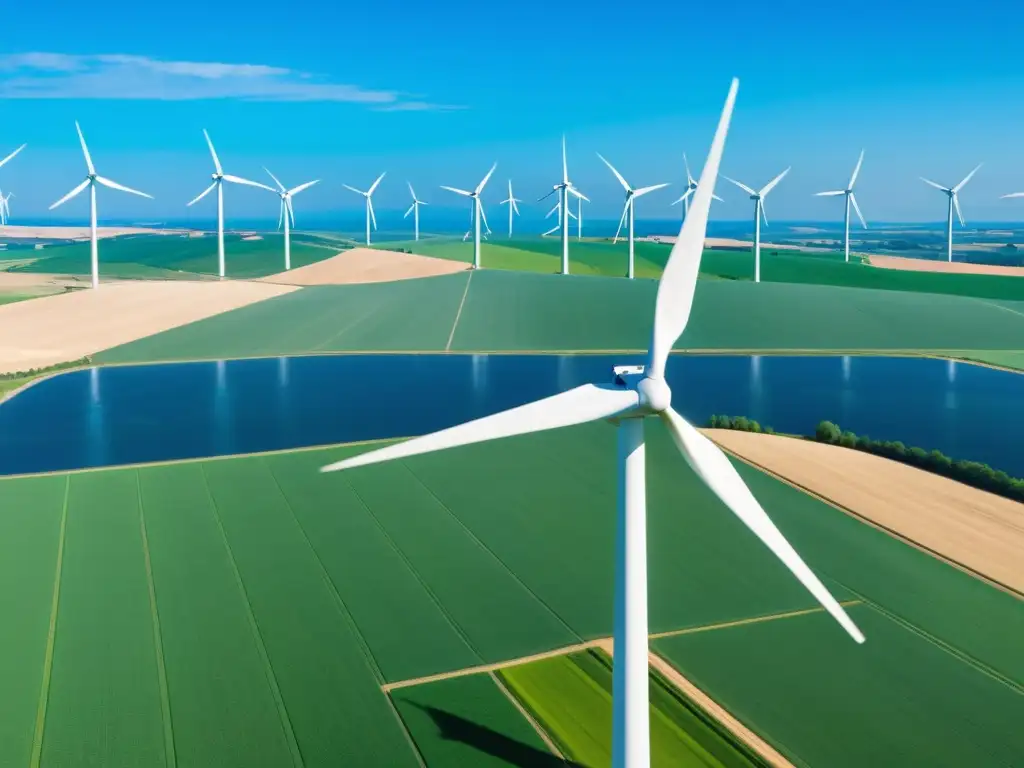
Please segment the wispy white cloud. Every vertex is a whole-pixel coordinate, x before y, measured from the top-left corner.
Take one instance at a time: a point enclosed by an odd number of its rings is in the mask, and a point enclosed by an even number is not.
[[[170,100],[235,99],[253,101],[312,101],[360,103],[381,111],[442,111],[463,108],[458,106],[437,104],[393,90],[379,90],[334,82],[307,72],[265,65],[161,60],[143,56],[119,54],[79,55],[43,52],[0,55],[0,99],[85,99]]]

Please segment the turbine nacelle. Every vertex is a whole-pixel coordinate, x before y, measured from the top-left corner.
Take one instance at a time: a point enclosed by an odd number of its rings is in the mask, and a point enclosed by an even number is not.
[[[671,391],[663,377],[651,377],[647,372],[647,367],[642,365],[633,366],[617,366],[613,367],[614,383],[619,388],[636,392],[638,399],[638,403],[636,407],[622,414],[618,414],[616,418],[631,418],[658,415],[671,409]]]

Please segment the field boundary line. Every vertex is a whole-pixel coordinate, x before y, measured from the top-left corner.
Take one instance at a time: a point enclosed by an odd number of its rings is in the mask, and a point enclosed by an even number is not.
[[[507,687],[498,675],[491,670],[488,674],[496,686],[513,705],[524,719],[528,722],[553,755],[564,761],[566,757],[561,751],[550,736],[537,720]]]
[[[471,281],[475,270],[470,269],[462,297],[445,348],[445,352],[450,351],[451,346],[457,326],[461,317],[465,301],[467,297]]]
[[[713,624],[666,631],[649,635],[649,640],[657,640],[705,632],[773,621],[821,613],[825,611],[824,607],[816,606],[814,607],[752,617]],[[853,607],[862,604],[862,599],[839,601],[839,605],[845,608]]]
[[[898,540],[953,567],[958,569],[984,583],[1024,601],[1024,593],[1019,592],[1011,586],[1003,583],[954,559],[943,553],[918,542],[894,529],[877,522],[845,506],[810,488],[788,478],[716,442],[716,444],[722,451],[769,476],[814,498],[875,529],[885,533]]]
[[[418,475],[410,469],[405,462],[401,462],[402,466],[429,495],[456,523],[470,538],[474,543],[500,565],[513,579],[517,583],[565,628],[573,636],[583,642],[582,636],[565,621],[563,617],[550,606],[545,600],[526,584],[518,574],[512,569],[483,541],[469,527],[459,516],[454,513]]]
[[[55,569],[50,619],[45,653],[40,695],[38,703],[32,751],[30,761],[31,768],[36,768],[40,765],[52,668],[62,572],[62,566],[66,535],[66,524],[70,493],[70,476],[66,481],[62,509]]]
[[[135,473],[138,498],[141,536],[151,613],[154,641],[164,732],[166,761],[169,768],[174,768],[177,764],[168,688],[161,630],[157,605],[145,517],[140,474],[136,469]]]
[[[294,766],[302,768],[304,764],[285,703],[271,662],[240,572],[224,528],[216,501],[212,492],[206,470],[202,466],[202,474],[214,519],[221,534],[223,543],[244,604],[255,644],[264,666],[264,671],[278,710],[280,722],[291,753]]]

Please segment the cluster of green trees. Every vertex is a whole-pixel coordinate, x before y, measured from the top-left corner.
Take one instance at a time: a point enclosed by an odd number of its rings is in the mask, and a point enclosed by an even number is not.
[[[981,462],[954,460],[937,450],[927,451],[917,447],[907,447],[903,442],[874,440],[867,436],[859,436],[850,431],[844,431],[832,421],[822,421],[818,425],[813,436],[808,439],[862,451],[907,464],[1005,497],[1024,502],[1024,479],[1013,478],[1001,470],[996,470]],[[769,434],[776,434],[770,427],[763,427],[756,421],[742,417],[716,416],[710,417],[709,426],[713,428],[730,429]]]
[[[9,380],[27,378],[58,371],[88,365],[92,362],[88,356],[77,360],[38,368],[34,368],[23,371],[0,373],[0,380]]]

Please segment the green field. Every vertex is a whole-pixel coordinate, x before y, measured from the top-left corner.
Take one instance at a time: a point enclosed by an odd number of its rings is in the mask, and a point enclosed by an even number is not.
[[[100,353],[96,360],[110,363],[351,351],[552,351],[645,350],[648,344],[657,284],[653,281],[482,270],[478,272],[390,283],[307,288]],[[676,349],[827,350],[967,350],[983,345],[986,350],[1020,350],[1024,336],[1024,304],[964,297],[785,283],[722,281],[699,281],[691,321]]]
[[[173,235],[129,235],[101,240],[99,245],[101,277],[129,279],[185,279],[218,274],[217,244],[216,233],[192,238]],[[260,240],[244,240],[242,235],[230,234],[225,235],[225,253],[226,275],[236,278],[256,278],[284,271],[283,235],[263,233]],[[90,273],[90,245],[87,241],[67,244],[52,245],[33,253],[39,257],[28,265],[15,267],[11,271],[53,274],[86,275]],[[293,269],[325,259],[340,251],[345,245],[334,240],[301,233],[293,233],[291,237],[291,256]]]
[[[614,454],[614,429],[602,423],[335,474],[319,474],[317,467],[365,448],[341,448],[0,481],[0,573],[19,589],[4,592],[0,665],[0,763],[26,764],[38,737],[43,764],[163,765],[173,749],[177,766],[282,765],[414,765],[414,752],[380,685],[559,648],[611,634],[614,477],[603,469]],[[936,675],[932,656],[891,641],[883,623],[864,620],[872,661],[861,678],[826,666],[800,671],[817,658],[850,658],[859,651],[833,623],[812,632],[814,652],[795,653],[794,632],[719,630],[685,636],[729,653],[676,655],[669,640],[665,654],[757,731],[771,735],[776,727],[762,705],[814,722],[820,706],[800,684],[770,690],[728,671],[778,650],[774,673],[810,676],[839,707],[866,688],[897,697],[910,681],[929,676],[928,694],[914,703],[938,754],[968,755],[982,736],[1003,756],[1022,747],[1010,716],[1019,722],[1024,663],[1017,640],[1024,635],[1024,603],[746,466],[740,471],[785,533],[841,599],[860,598],[899,618],[900,633],[942,644],[951,674]],[[697,627],[811,607],[811,599],[680,461],[661,426],[648,427],[651,632]],[[895,751],[914,748],[916,737],[888,731],[885,710],[857,712],[857,733],[887,733]],[[970,685],[970,706],[980,713],[968,732],[959,726],[962,711],[948,705]],[[814,750],[814,735],[779,736],[789,754]],[[814,622],[786,618],[769,624],[815,627]],[[466,765],[457,756],[431,764]],[[59,573],[58,602],[50,600]]]
[[[612,699],[612,660],[599,651],[586,651],[505,668],[499,672],[500,677],[557,744],[564,755],[575,763],[586,766],[605,766],[611,763]],[[732,737],[653,672],[650,681],[650,732],[652,764],[687,767],[744,768],[763,765],[761,761],[737,744]]]

